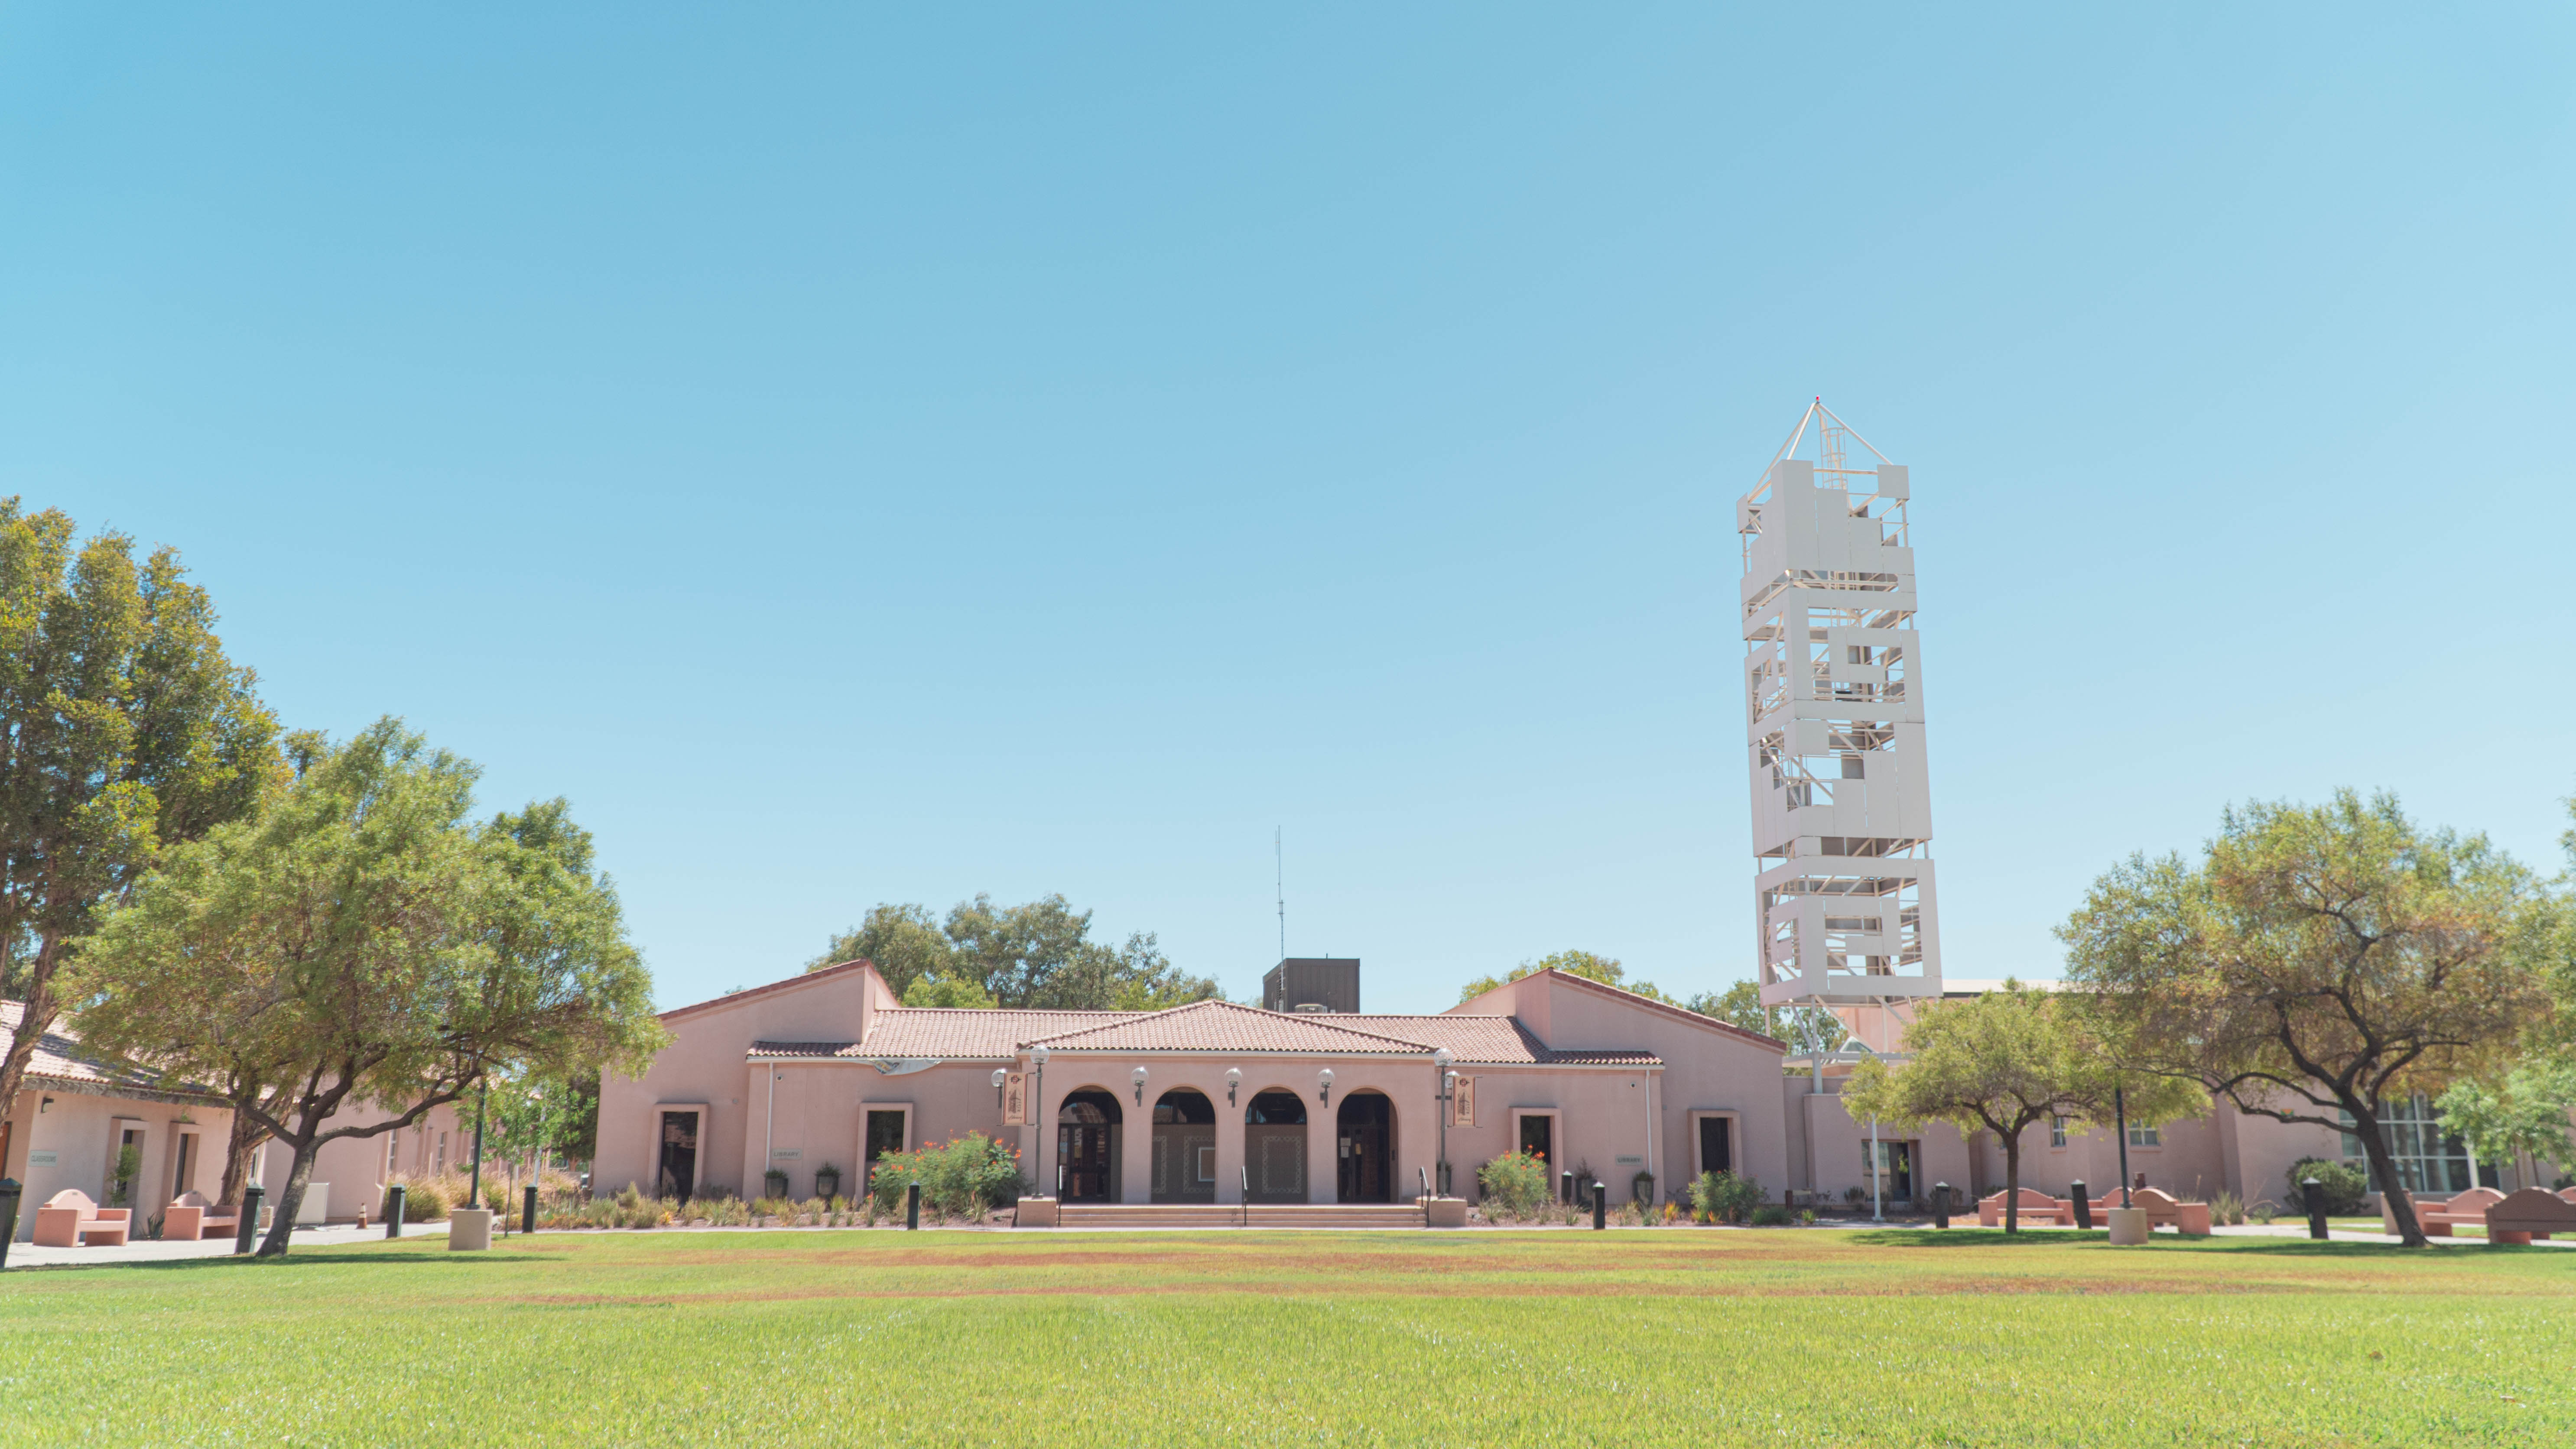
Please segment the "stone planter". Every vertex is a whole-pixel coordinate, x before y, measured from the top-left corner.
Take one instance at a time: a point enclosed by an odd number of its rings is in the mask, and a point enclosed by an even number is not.
[[[449,1213],[449,1247],[451,1251],[482,1251],[491,1248],[493,1212],[485,1208],[454,1208]]]
[[[2112,1208],[2108,1212],[2109,1241],[2114,1245],[2135,1246],[2149,1242],[2150,1224],[2147,1210],[2139,1208]]]

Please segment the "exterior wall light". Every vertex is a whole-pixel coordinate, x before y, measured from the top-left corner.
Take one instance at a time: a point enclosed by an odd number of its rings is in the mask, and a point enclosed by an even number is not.
[[[1243,1076],[1241,1068],[1230,1068],[1226,1074],[1229,1107],[1235,1105],[1237,1100],[1237,1092]]]
[[[1004,1105],[1004,1096],[1006,1079],[1008,1074],[1005,1068],[995,1068],[991,1075],[992,1083],[997,1093],[997,1109]]]
[[[1318,1076],[1319,1086],[1319,1105],[1329,1105],[1329,1097],[1335,1074],[1329,1067],[1320,1071]]]
[[[1138,1105],[1142,1106],[1142,1095],[1148,1076],[1148,1069],[1141,1065],[1134,1068],[1131,1075],[1135,1099]]]

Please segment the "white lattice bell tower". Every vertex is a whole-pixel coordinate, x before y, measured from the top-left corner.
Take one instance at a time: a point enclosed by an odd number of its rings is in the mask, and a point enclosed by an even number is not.
[[[1852,432],[1818,400],[1738,510],[1744,566],[1741,621],[1747,648],[1745,675],[1761,993],[1764,1004],[1859,1005],[1941,994],[1939,966],[1913,552],[1907,534],[1908,474]],[[1876,463],[1853,467],[1845,450],[1856,441]],[[1815,457],[1795,457],[1813,425]]]

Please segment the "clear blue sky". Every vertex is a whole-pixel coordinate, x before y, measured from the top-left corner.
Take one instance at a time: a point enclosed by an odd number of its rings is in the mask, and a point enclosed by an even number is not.
[[[1246,995],[1276,953],[1271,830],[1285,827],[1290,950],[1365,956],[1371,1007],[1444,1007],[1463,979],[1568,945],[1608,952],[1673,991],[1746,975],[1752,946],[1731,505],[1816,393],[1912,472],[1946,957],[1953,976],[2054,975],[2052,924],[2117,856],[2197,845],[2229,801],[2375,786],[2555,869],[2570,759],[2575,30],[2565,9],[1876,10],[977,7],[964,17],[846,9],[11,6],[0,11],[0,489],[182,549],[288,721],[344,733],[390,711],[487,766],[487,804],[569,795],[619,880],[666,1005],[788,973],[873,902],[1064,894]]]

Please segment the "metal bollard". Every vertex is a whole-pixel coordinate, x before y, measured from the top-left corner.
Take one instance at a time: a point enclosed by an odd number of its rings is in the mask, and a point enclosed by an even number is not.
[[[1596,1180],[1590,1186],[1591,1204],[1594,1230],[1606,1230],[1606,1209],[1607,1193],[1605,1185]]]
[[[235,1246],[235,1255],[246,1255],[252,1252],[264,1190],[258,1186],[251,1186],[245,1189],[241,1206]]]
[[[532,1182],[524,1190],[522,1226],[521,1231],[525,1234],[532,1234],[537,1230],[538,1188]]]
[[[906,1185],[906,1230],[917,1231],[919,1227],[920,1211],[920,1186],[917,1182]]]
[[[2083,1180],[2077,1179],[2070,1183],[2070,1192],[2077,1229],[2090,1230],[2094,1226],[2087,1186]]]
[[[1565,1205],[1572,1205],[1576,1202],[1575,1187],[1575,1174],[1570,1170],[1560,1173],[1560,1202]]]
[[[4,1268],[9,1244],[13,1240],[24,1185],[14,1179],[0,1177],[0,1268]]]
[[[2310,1176],[2301,1184],[2309,1225],[2309,1235],[2313,1240],[2324,1241],[2329,1237],[2324,1191],[2320,1180]]]
[[[384,1208],[385,1224],[385,1237],[389,1240],[398,1239],[402,1236],[407,1194],[405,1186],[398,1183],[390,1186],[387,1191]]]
[[[1935,1183],[1933,1191],[1935,1226],[1945,1231],[1950,1226],[1949,1187],[1945,1181]]]

